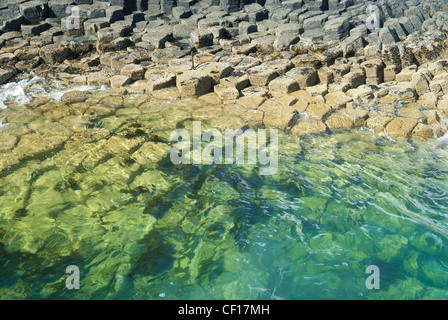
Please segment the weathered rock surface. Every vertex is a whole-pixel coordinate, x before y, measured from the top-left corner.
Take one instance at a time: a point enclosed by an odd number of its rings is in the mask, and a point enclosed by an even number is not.
[[[41,48],[39,52],[39,55],[46,63],[51,64],[60,63],[67,59],[70,56],[71,52],[69,48],[65,46],[58,44],[50,44]]]
[[[393,138],[408,138],[418,123],[418,121],[413,119],[405,118],[398,117],[389,122],[386,127],[386,130],[389,136]]]
[[[312,86],[316,84],[318,80],[317,73],[317,72],[314,68],[308,67],[296,67],[287,72],[286,75],[291,78],[295,80],[298,84],[300,88],[300,89],[304,89],[310,86]]]
[[[206,73],[202,71],[191,70],[185,72],[178,75],[177,74],[176,85],[181,94],[182,97],[200,96],[210,91],[212,86],[213,79]]]
[[[0,68],[0,85],[5,83],[13,77],[17,73],[15,69],[14,68],[10,68],[6,69]]]
[[[380,134],[388,134],[392,137],[425,139],[445,133],[448,114],[448,44],[445,39],[448,28],[448,8],[445,4],[418,0],[401,3],[385,0],[378,6],[382,24],[378,28],[369,26],[366,17],[368,2],[356,1],[279,1],[268,1],[263,4],[229,0],[213,1],[172,1],[74,0],[10,0],[0,8],[0,84],[39,75],[59,80],[66,84],[111,85],[113,95],[147,93],[155,97],[185,97],[202,96],[201,103],[224,103],[230,105],[236,100],[273,98],[280,105],[275,116],[275,103],[266,104],[263,111],[242,114],[240,106],[227,108],[246,123],[250,120],[307,134],[365,126]],[[296,113],[306,113],[309,118],[297,118],[291,110],[292,104]]]
[[[327,130],[327,126],[321,121],[317,119],[308,119],[304,120],[299,120],[295,126],[290,130],[294,134],[300,135],[316,134],[325,133]]]

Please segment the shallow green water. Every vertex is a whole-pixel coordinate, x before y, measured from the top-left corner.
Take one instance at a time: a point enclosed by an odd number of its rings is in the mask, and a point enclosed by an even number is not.
[[[256,165],[173,165],[168,156],[150,158],[167,151],[168,146],[161,142],[148,141],[146,145],[164,152],[149,152],[143,148],[107,156],[89,166],[84,157],[83,166],[73,166],[82,151],[100,144],[101,140],[85,145],[68,144],[43,158],[28,159],[0,176],[0,298],[113,299],[441,299],[448,298],[448,145],[442,141],[415,143],[389,141],[375,136],[369,131],[359,131],[299,139],[288,134],[280,134],[278,172],[271,176],[261,176]],[[65,267],[77,265],[81,273],[81,290],[68,290],[65,286]],[[379,290],[368,290],[365,285],[368,265],[377,265],[381,273]],[[121,127],[135,123],[135,118],[120,122]],[[96,126],[106,128],[109,122],[106,118]],[[142,131],[151,122],[143,122]]]

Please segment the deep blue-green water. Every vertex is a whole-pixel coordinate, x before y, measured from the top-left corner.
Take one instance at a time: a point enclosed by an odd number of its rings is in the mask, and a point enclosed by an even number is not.
[[[356,132],[299,139],[290,135],[281,135],[279,150],[279,169],[274,176],[261,176],[257,166],[219,165],[173,165],[166,156],[155,165],[124,164],[119,156],[108,159],[91,170],[71,171],[58,164],[57,156],[41,161],[31,161],[1,178],[0,253],[0,298],[125,299],[406,299],[447,298],[448,288],[447,216],[448,212],[448,146],[442,141],[415,143],[387,141],[363,130]],[[65,267],[76,264],[80,270],[80,290],[68,290],[65,286]],[[380,289],[368,290],[365,285],[368,265],[377,265],[380,271]],[[17,209],[17,203],[26,196],[26,212]]]

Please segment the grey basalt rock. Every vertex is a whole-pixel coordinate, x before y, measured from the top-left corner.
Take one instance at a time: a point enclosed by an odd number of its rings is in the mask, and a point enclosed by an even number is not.
[[[21,25],[23,24],[25,20],[22,14],[13,14],[9,16],[5,16],[1,21],[0,24],[0,29],[3,29],[3,32],[15,31],[20,30]]]
[[[138,33],[143,32],[146,28],[148,24],[148,21],[142,21],[135,23],[135,26],[133,30],[134,33]]]
[[[112,5],[106,9],[106,16],[109,20],[110,23],[114,23],[116,21],[125,19],[124,18],[124,12],[123,7],[118,6],[114,6]]]
[[[87,18],[92,19],[101,18],[106,17],[106,10],[110,5],[109,3],[105,2],[98,2],[91,5],[90,4],[90,8],[87,11]]]
[[[22,31],[21,40],[0,40],[4,52],[10,46],[23,46],[23,39],[41,47],[53,42],[58,43],[68,37],[92,37],[107,45],[102,51],[114,50],[131,41],[130,45],[152,51],[157,48],[156,59],[163,61],[177,56],[179,50],[182,55],[189,55],[192,45],[196,46],[201,55],[205,53],[207,59],[220,59],[227,56],[259,54],[264,57],[260,61],[270,60],[274,54],[290,60],[298,55],[319,53],[322,65],[330,69],[340,56],[347,58],[344,62],[351,66],[350,73],[363,62],[381,58],[385,66],[363,67],[367,74],[366,83],[373,84],[395,79],[401,68],[412,65],[421,65],[446,52],[436,43],[444,43],[444,33],[448,32],[448,3],[444,1],[426,0],[370,0],[212,0],[0,0],[0,34],[12,30]],[[365,21],[371,13],[368,9],[369,4],[377,6],[380,14],[380,27],[372,29]],[[69,30],[67,17],[76,13],[66,9],[75,4],[81,18],[81,29]],[[332,69],[319,75],[327,84],[331,82]],[[64,35],[45,32],[51,27],[62,27]],[[340,51],[339,57],[329,57],[327,53],[336,48]],[[343,76],[335,74],[334,78],[341,82]],[[109,45],[118,38],[127,38],[116,43]],[[82,45],[74,51],[85,52]],[[247,73],[247,69],[238,67],[240,72]]]
[[[328,0],[317,0],[313,1],[306,3],[306,7],[310,9],[311,10],[318,10],[323,11],[328,10]]]
[[[71,6],[76,4],[73,0],[53,0],[48,2],[48,16],[50,17],[59,18],[59,19],[70,15],[71,10],[67,9]]]
[[[384,24],[384,27],[389,27],[389,28],[394,30],[396,34],[399,39],[404,39],[408,34],[408,33],[398,19],[395,18],[387,20]]]
[[[78,5],[89,5],[93,4],[93,0],[74,0],[75,4]]]
[[[121,21],[117,21],[110,25],[111,28],[114,29],[113,33],[117,35],[119,36],[117,37],[123,37],[130,36],[134,27],[134,24],[131,22],[133,21],[125,20],[119,20]]]
[[[97,3],[90,5],[88,4],[80,5],[72,7],[71,11],[71,15],[73,16],[77,16],[77,15],[83,18],[89,19],[93,19],[106,17],[106,11],[109,6],[109,4],[104,2],[102,3]]]
[[[280,8],[270,12],[269,15],[269,19],[279,22],[285,21],[286,22],[290,12],[292,11],[289,9],[284,8]]]
[[[324,25],[325,21],[327,21],[328,17],[329,16],[325,14],[322,14],[315,16],[304,20],[303,25],[304,29],[307,30],[311,29],[320,28]]]
[[[328,39],[335,39],[339,40],[343,38],[349,34],[350,28],[350,23],[348,18],[340,17],[342,18],[339,18],[333,19],[325,23],[325,24],[323,28],[325,34]]]
[[[171,14],[173,9],[176,5],[176,2],[171,0],[161,0],[161,9],[163,13],[167,14]]]
[[[407,34],[409,34],[417,30],[412,22],[412,20],[408,17],[404,16],[406,17],[403,17],[398,20],[402,27],[403,27]]]
[[[139,22],[145,21],[145,14],[142,12],[137,11],[130,14],[124,16],[124,19],[133,23],[134,24],[138,23]]]
[[[227,28],[219,26],[215,26],[208,29],[213,34],[213,38],[216,39],[230,39],[232,38],[232,34],[230,30],[229,32],[229,28]],[[238,33],[239,32],[235,33],[238,34]]]
[[[359,36],[366,37],[368,34],[368,29],[365,24],[361,24],[356,27],[350,30],[350,36],[359,37]]]
[[[398,42],[399,40],[398,36],[394,29],[388,28],[390,27],[383,27],[380,31],[379,35],[379,39],[382,44],[389,44]]]
[[[354,35],[356,36],[351,36],[341,41],[340,46],[342,48],[344,56],[347,57],[362,55],[365,44],[364,38],[362,36],[358,36]]]
[[[38,35],[47,30],[51,27],[48,23],[44,22],[42,23],[30,25],[22,25],[21,28],[22,34],[24,37],[28,37]]]
[[[302,33],[303,33],[303,27],[301,24],[295,23],[288,23],[286,24],[279,24],[275,29],[275,35],[279,37],[292,35],[293,36],[297,36]]]
[[[301,9],[304,3],[302,0],[289,0],[287,1],[283,1],[281,4],[282,8],[288,9],[292,11],[297,9]]]
[[[253,33],[258,31],[257,25],[249,22],[244,21],[239,24],[239,33],[240,35],[245,34]]]
[[[131,13],[133,11],[137,10],[137,5],[135,0],[109,0],[110,5],[112,6],[116,6],[121,7],[125,14]],[[79,0],[82,1],[90,1],[88,0]]]
[[[141,11],[147,10],[148,5],[148,1],[146,0],[135,0],[135,2],[136,10]]]
[[[229,12],[237,12],[239,9],[239,1],[237,0],[220,0],[220,5],[224,11]]]
[[[29,1],[27,0],[7,0],[7,7],[9,10],[17,12],[19,9],[19,5],[23,3]]]
[[[299,17],[301,17],[306,11],[307,13],[307,9],[305,9],[301,8],[303,9],[297,9],[292,11],[288,14],[288,18],[289,22],[291,22],[295,23],[299,22]]]
[[[280,0],[266,0],[265,3],[264,7],[269,10],[273,10],[277,8],[281,7],[282,3],[282,1]]]
[[[172,14],[177,20],[189,18],[192,14],[191,10],[187,8],[179,6],[172,9]]]
[[[263,21],[257,22],[257,27],[259,31],[267,31],[271,32],[275,31],[275,29],[281,25],[280,23],[270,20],[265,20]]]
[[[18,73],[17,72],[15,68],[5,68],[7,69],[0,68],[0,85],[5,83],[9,80],[14,76]]]
[[[247,13],[249,18],[249,22],[254,23],[267,19],[268,17],[269,12],[260,5],[256,3],[252,4],[251,4],[244,7],[245,12]]]
[[[100,18],[98,19],[90,19],[84,22],[84,31],[86,35],[92,35],[96,36],[98,31],[101,29],[105,28],[110,27],[109,19],[105,18]]]
[[[177,3],[178,6],[181,7],[189,8],[196,3],[197,3],[197,0],[178,0]]]
[[[21,37],[21,33],[17,31],[12,31],[8,32],[3,33],[5,34],[0,35],[0,41],[2,41],[6,44],[4,45],[11,45],[11,43],[8,43],[12,40],[17,39]]]
[[[285,51],[289,50],[290,46],[299,42],[300,38],[298,35],[285,35],[281,36],[278,36],[273,45],[274,50],[277,51]]]
[[[149,9],[147,11],[143,11],[144,15],[146,21],[153,21],[155,20],[162,15],[162,11],[161,10],[160,5],[153,5],[155,6],[148,5]]]
[[[114,34],[114,29],[109,27],[105,27],[100,29],[98,29],[96,34],[99,42],[110,42],[116,38]]]
[[[198,48],[205,47],[213,45],[213,34],[207,29],[198,29],[191,32],[190,37],[193,44]]]
[[[36,23],[44,21],[47,17],[47,13],[48,9],[47,2],[36,0],[37,1],[32,1],[23,3],[19,5],[19,11],[29,23]]]
[[[218,26],[219,24],[219,20],[208,18],[204,18],[206,19],[200,19],[197,24],[198,28],[205,29],[205,28],[209,28],[214,26]]]
[[[204,14],[204,10],[208,7],[208,5],[202,1],[200,1],[194,4],[195,5],[190,6],[190,10],[194,13],[192,14]]]
[[[147,33],[142,37],[142,41],[148,42],[156,48],[165,48],[165,46],[166,42],[171,41],[169,42],[174,41],[173,30],[174,29],[170,26],[163,25],[151,29],[147,29]]]
[[[174,26],[173,27],[173,36],[177,39],[185,39],[189,38],[191,33],[195,30],[197,29],[197,27],[189,25],[178,24]]]
[[[316,29],[305,30],[303,34],[302,33],[300,37],[304,42],[313,43],[318,41],[322,41],[324,38],[325,34],[323,30],[319,28],[314,28]]]

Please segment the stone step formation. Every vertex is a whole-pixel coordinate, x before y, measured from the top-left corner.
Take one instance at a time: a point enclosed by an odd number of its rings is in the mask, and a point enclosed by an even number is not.
[[[410,47],[417,38],[422,44],[421,33],[426,32],[425,42],[430,49],[432,43],[444,36],[444,32],[448,27],[448,2],[411,0],[405,2],[388,0],[374,1],[352,0],[252,0],[56,0],[0,0],[0,34],[18,30],[25,37],[53,34],[59,27],[66,37],[83,35],[96,40],[113,40],[120,37],[142,32],[147,34],[148,43],[156,48],[164,48],[166,42],[172,42],[171,34],[175,28],[174,38],[181,40],[186,39],[197,47],[209,46],[227,38],[237,39],[243,42],[254,38],[272,37],[272,45],[268,40],[262,41],[280,51],[288,50],[290,46],[300,42],[299,50],[309,50],[309,47],[327,49],[331,47],[341,47],[345,56],[358,54],[370,43],[370,52],[381,51],[381,46],[386,46],[407,41]],[[8,42],[7,35],[0,40],[0,45]],[[156,29],[162,24],[169,27]]]
[[[106,84],[115,89],[115,93],[152,92],[174,87],[173,97],[200,96],[213,92],[223,101],[233,101],[246,96],[261,96],[265,98],[305,91],[312,108],[295,108],[281,126],[275,116],[272,124],[282,127],[297,120],[296,113],[314,114],[320,131],[347,126],[369,124],[380,132],[395,116],[413,120],[409,123],[397,122],[398,132],[406,126],[406,138],[416,127],[433,126],[417,133],[424,137],[439,136],[446,132],[445,119],[448,115],[448,64],[447,60],[448,0],[382,0],[376,1],[348,0],[50,0],[0,0],[0,84],[38,74],[72,84]],[[419,104],[419,112],[390,112],[376,116],[359,111],[358,107],[380,103]],[[355,117],[349,121],[340,111],[341,107]],[[274,108],[267,108],[260,113],[274,112]],[[285,98],[286,104],[293,104]]]
[[[52,27],[58,26],[64,28],[68,17],[80,16],[82,25],[96,23],[99,29],[120,20],[131,21],[134,28],[140,22],[139,27],[147,22],[163,20],[165,24],[175,25],[179,24],[200,27],[222,26],[224,28],[237,28],[242,23],[257,24],[264,21],[272,22],[270,26],[289,24],[298,24],[300,39],[315,41],[338,41],[347,37],[353,38],[361,36],[368,41],[377,40],[383,44],[395,43],[423,30],[431,31],[446,27],[448,2],[439,0],[427,1],[414,0],[406,1],[381,0],[377,1],[351,0],[220,0],[48,0],[0,0],[0,32],[21,31],[22,26],[33,25],[33,33],[39,34]],[[244,28],[232,32],[242,33],[253,32],[255,28]],[[439,14],[435,21],[429,21],[435,13]],[[378,24],[374,26],[376,13],[378,17]]]

